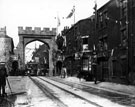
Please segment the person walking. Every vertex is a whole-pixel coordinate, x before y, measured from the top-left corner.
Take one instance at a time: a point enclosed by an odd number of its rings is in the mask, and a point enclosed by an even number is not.
[[[5,91],[6,81],[6,77],[8,77],[7,71],[5,65],[6,64],[1,64],[0,71],[0,96],[4,97],[4,95],[6,95]]]
[[[92,69],[94,76],[94,83],[97,84],[97,55],[93,55],[92,65]]]
[[[67,77],[67,70],[65,65],[63,65],[61,72],[61,78],[63,78]]]

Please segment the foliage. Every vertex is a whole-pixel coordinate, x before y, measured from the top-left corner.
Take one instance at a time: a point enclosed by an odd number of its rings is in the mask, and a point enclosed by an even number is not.
[[[57,46],[58,44],[58,49],[61,50],[62,50],[64,41],[64,38],[62,36],[58,35],[56,41]]]

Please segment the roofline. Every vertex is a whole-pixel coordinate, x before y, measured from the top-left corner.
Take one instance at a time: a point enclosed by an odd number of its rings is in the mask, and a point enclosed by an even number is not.
[[[102,10],[102,8],[103,8],[112,2],[112,0],[109,0],[109,1],[99,8],[98,7],[97,11]]]

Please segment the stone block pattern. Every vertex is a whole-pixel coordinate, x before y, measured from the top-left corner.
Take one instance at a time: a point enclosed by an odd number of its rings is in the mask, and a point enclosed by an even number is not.
[[[24,30],[24,28],[20,26],[19,28],[18,26],[18,34],[21,35],[25,35],[23,34],[27,35],[31,34],[32,35],[56,35],[56,28],[51,28],[53,29],[47,28],[40,29],[42,28],[40,27],[34,27],[34,31],[32,28],[33,27],[26,27]]]

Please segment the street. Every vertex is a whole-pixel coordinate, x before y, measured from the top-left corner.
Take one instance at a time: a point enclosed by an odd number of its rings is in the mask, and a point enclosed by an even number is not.
[[[9,81],[11,86],[12,92],[12,94],[11,91],[8,86],[7,84],[6,92],[8,93],[8,97],[11,93],[14,98],[17,98],[13,100],[14,106],[15,107],[61,107],[77,107],[75,106],[82,107],[128,107],[134,107],[135,103],[134,97],[133,97],[130,95],[126,95],[122,94],[119,92],[111,92],[106,89],[106,90],[101,89],[99,88],[95,88],[91,86],[86,86],[87,82],[75,81],[78,79],[73,78],[72,80],[67,78],[65,79],[58,77],[31,77],[31,80],[29,77],[25,76],[23,77],[9,77]],[[76,83],[79,82],[79,84]],[[9,107],[11,106],[6,106]]]

